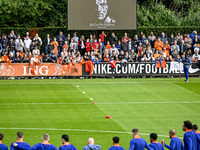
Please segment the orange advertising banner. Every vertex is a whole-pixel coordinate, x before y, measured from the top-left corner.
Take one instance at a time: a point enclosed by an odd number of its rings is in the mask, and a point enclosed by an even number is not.
[[[28,63],[14,63],[10,65],[6,63],[1,63],[0,66],[0,76],[81,76],[82,74],[82,64],[78,63],[76,63],[76,67],[73,65],[72,64],[68,65],[62,65],[54,63],[42,63],[38,65],[37,64],[34,68],[35,75],[31,72],[33,72],[31,66],[30,68]]]

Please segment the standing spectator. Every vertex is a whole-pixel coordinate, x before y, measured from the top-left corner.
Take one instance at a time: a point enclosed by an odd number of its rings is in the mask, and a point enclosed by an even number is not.
[[[123,42],[121,45],[121,51],[122,49],[124,53],[128,52],[129,48],[129,44],[125,41],[127,40],[125,38]]]
[[[153,36],[150,41],[151,48],[152,48],[154,52],[155,50],[155,46],[156,38],[153,37],[155,36]]]
[[[17,44],[17,51],[19,51],[23,50],[24,46],[24,44],[22,40],[23,39],[19,39],[19,42]]]
[[[62,31],[60,31],[58,37],[57,35],[56,39],[59,45],[58,48],[58,53],[59,55],[62,51],[62,48],[65,41],[65,36],[64,36]]]
[[[156,39],[156,38],[153,33],[152,31],[148,37],[148,40],[149,42],[155,39]]]
[[[183,138],[184,144],[184,150],[197,150],[197,140],[198,138],[195,132],[193,131],[192,130],[193,127],[191,122],[189,121],[184,121],[183,127],[182,128],[184,132],[185,130],[184,136],[184,140]]]
[[[164,34],[166,33],[162,33],[161,37],[161,41],[164,43],[166,43],[164,42],[168,40],[166,35]]]
[[[37,32],[33,40],[37,41],[35,40],[38,39],[39,40],[38,44],[39,42],[39,47],[43,46],[42,45],[42,40],[39,36]]]
[[[36,46],[32,53],[34,53],[32,54],[37,56],[40,55],[40,50],[36,47],[38,46]]]
[[[66,40],[70,46],[71,40],[71,36],[69,32],[67,37]]]
[[[72,37],[70,45],[70,52],[73,48],[74,50],[74,44],[76,46],[74,39]]]
[[[95,39],[92,46],[92,48],[97,54],[97,51],[99,51],[100,44],[97,42],[97,39]]]
[[[58,47],[59,45],[56,39],[56,37],[54,37],[54,42],[53,40],[52,45],[54,45],[54,51],[58,56]]]
[[[128,38],[126,31],[124,34],[124,37],[122,37],[122,41],[123,43],[125,38],[126,42],[130,41],[129,40],[129,36]]]
[[[193,33],[190,34],[190,38],[193,40],[195,36],[196,35],[197,35],[199,39],[200,36],[196,33],[198,32],[194,30]],[[192,42],[192,44],[193,44],[193,43]]]
[[[109,51],[110,56],[111,56],[113,51],[116,53],[114,54],[119,54],[119,52],[117,48],[116,49],[115,44],[113,44],[111,49]]]
[[[167,40],[166,40],[164,45],[162,46],[166,48],[166,52],[167,50],[170,55],[171,51],[171,48],[170,43],[169,45]]]
[[[30,51],[32,52],[35,48],[36,46],[35,41],[32,41],[31,45],[30,46]]]
[[[177,45],[177,40],[175,40],[174,43],[175,44],[171,46],[171,53],[175,52],[173,51],[176,50],[179,52],[180,50],[178,43]]]
[[[10,34],[8,35],[8,39],[12,38],[14,42],[17,38],[17,37],[15,33],[14,34],[14,30],[11,30]]]
[[[91,45],[93,44],[94,40],[93,35],[91,33],[90,36],[89,41]]]
[[[192,40],[189,35],[188,33],[187,36],[185,39],[185,43],[187,50],[192,48]]]
[[[101,41],[99,50],[101,55],[103,55],[105,47],[106,46],[102,44],[102,43]]]
[[[9,46],[9,42],[6,34],[3,34],[2,36],[1,43],[3,52],[6,51],[8,51]]]
[[[135,44],[134,43],[132,40],[132,38],[130,37],[127,43],[128,43],[128,52],[131,53],[131,50],[134,49]]]
[[[17,45],[20,39],[20,33],[19,35],[18,33],[17,38],[15,41],[15,49],[17,49]]]
[[[4,137],[3,133],[0,133],[0,149],[3,150],[8,150],[8,146],[6,146],[6,145],[2,143],[2,141]]]
[[[157,134],[156,133],[152,133],[151,132],[150,137],[151,144],[148,145],[155,150],[165,150],[162,144],[156,141],[157,139]]]
[[[175,59],[177,58],[178,52],[176,48],[172,53],[172,58]]]
[[[171,34],[169,40],[168,39],[170,46],[174,45],[175,37],[174,39],[174,34]]]
[[[91,51],[92,47],[92,46],[89,41],[89,40],[88,38],[85,44],[86,50],[86,52]]]
[[[3,47],[2,49],[2,44],[0,42],[0,56],[1,58]]]
[[[63,45],[63,49],[65,49],[68,53],[68,50],[69,46],[67,41],[63,42],[66,44]]]
[[[137,38],[140,40],[141,40],[143,35],[143,31],[141,31],[140,34],[141,35]]]
[[[45,52],[48,53],[48,46],[52,41],[52,39],[48,33],[46,37],[44,40],[45,48]]]
[[[56,63],[57,61],[57,56],[56,58],[55,53],[52,53],[51,57],[50,58],[50,59],[52,63]]]
[[[129,150],[144,150],[146,147],[148,150],[152,150],[149,146],[145,140],[140,137],[139,136],[139,130],[136,128],[132,130],[133,139],[130,141],[130,145]]]
[[[35,36],[34,41],[35,41],[35,45],[36,45],[39,50],[41,46],[41,42],[38,37],[38,36]]]
[[[48,53],[46,54],[50,54],[53,49],[55,54],[56,53],[58,55],[55,51],[55,47],[52,42],[48,45]]]
[[[78,47],[79,45],[79,49],[81,56],[83,56],[86,50],[85,43],[86,43],[83,35],[82,35],[79,42]]]
[[[121,146],[119,144],[119,142],[120,138],[116,136],[114,137],[113,138],[113,146],[110,147],[109,150],[126,150]]]
[[[27,143],[23,141],[24,137],[24,136],[23,132],[19,131],[18,133],[17,131],[17,137],[16,135],[17,141],[16,142],[12,143],[10,146],[10,150],[19,150],[18,148],[14,147],[14,144],[13,146],[14,143],[17,144],[19,145],[17,146],[23,146],[25,148],[30,148],[30,145]]]
[[[76,45],[76,49],[78,49],[78,45],[79,37],[78,39],[77,35],[75,31],[74,36],[73,38]]]
[[[121,46],[121,41],[118,41],[118,45],[116,47],[120,53],[121,48],[120,50]]]
[[[140,44],[141,42],[143,46],[144,45],[146,40],[147,40],[145,36],[145,34],[143,34],[141,39],[140,40]]]
[[[114,31],[111,35],[110,39],[109,37],[110,45],[114,44],[117,45],[118,40],[119,39],[115,36]]]
[[[106,35],[104,31],[102,31],[102,33],[100,35],[100,40],[101,38],[102,45],[105,45],[107,35]]]
[[[169,136],[171,140],[170,145],[170,146],[164,143],[164,140],[162,140],[162,142],[163,146],[164,146],[169,149],[172,150],[184,150],[183,144],[181,140],[176,136],[176,133],[174,129],[171,129],[169,132]]]
[[[133,41],[135,44],[135,48],[134,49],[136,53],[137,51],[137,49],[139,45],[140,41],[137,34],[135,34]]]
[[[73,145],[69,143],[69,136],[65,134],[63,135],[62,136],[62,146],[59,147],[59,150],[77,150],[77,148]]]
[[[154,46],[156,51],[157,50],[158,50],[160,55],[161,52],[163,47],[163,43],[160,38],[159,36],[156,42],[155,41],[155,46]]]
[[[166,60],[166,56],[167,58],[169,55],[169,53],[166,49],[166,47],[163,47],[163,49],[161,53],[161,55],[162,53]]]
[[[195,35],[193,41],[193,48],[198,47],[199,47],[200,41],[197,35]]]
[[[30,47],[32,40],[28,37],[30,36],[26,36],[26,39],[24,41],[24,48],[26,55],[27,53],[27,56],[30,51]]]
[[[85,146],[84,146],[82,150],[101,150],[101,146],[99,145],[95,145],[94,139],[93,138],[89,138],[87,142],[89,144]]]

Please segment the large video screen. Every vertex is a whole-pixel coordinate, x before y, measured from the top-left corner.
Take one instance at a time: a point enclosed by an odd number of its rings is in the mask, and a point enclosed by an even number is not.
[[[68,30],[128,30],[137,29],[137,5],[136,7],[137,0],[68,0]]]

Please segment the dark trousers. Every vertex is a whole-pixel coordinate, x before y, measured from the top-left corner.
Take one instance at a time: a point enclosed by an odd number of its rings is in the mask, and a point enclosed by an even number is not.
[[[185,67],[184,68],[184,72],[186,79],[187,81],[188,79],[189,73],[189,69]]]

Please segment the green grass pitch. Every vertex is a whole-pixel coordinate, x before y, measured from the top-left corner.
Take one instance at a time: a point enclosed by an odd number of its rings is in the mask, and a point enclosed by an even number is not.
[[[80,150],[86,144],[89,137],[94,137],[96,144],[102,145],[102,149],[105,150],[112,146],[112,136],[120,136],[120,145],[127,149],[129,148],[129,143],[132,138],[131,131],[134,128],[138,128],[141,134],[140,136],[150,143],[149,138],[149,134],[153,132],[157,133],[159,142],[163,139],[167,144],[171,143],[167,133],[171,129],[175,129],[178,137],[183,137],[182,125],[184,120],[188,120],[200,126],[200,78],[190,78],[188,83],[184,83],[184,78],[170,79],[101,79],[79,80],[0,80],[0,131],[5,135],[3,143],[9,146],[12,142],[16,141],[16,131],[23,131],[25,135],[24,141],[28,142],[31,146],[40,142],[44,133],[50,134],[50,142],[58,147],[61,145],[61,134],[68,134],[70,138],[70,142]],[[113,119],[106,119],[105,115],[110,115]]]

